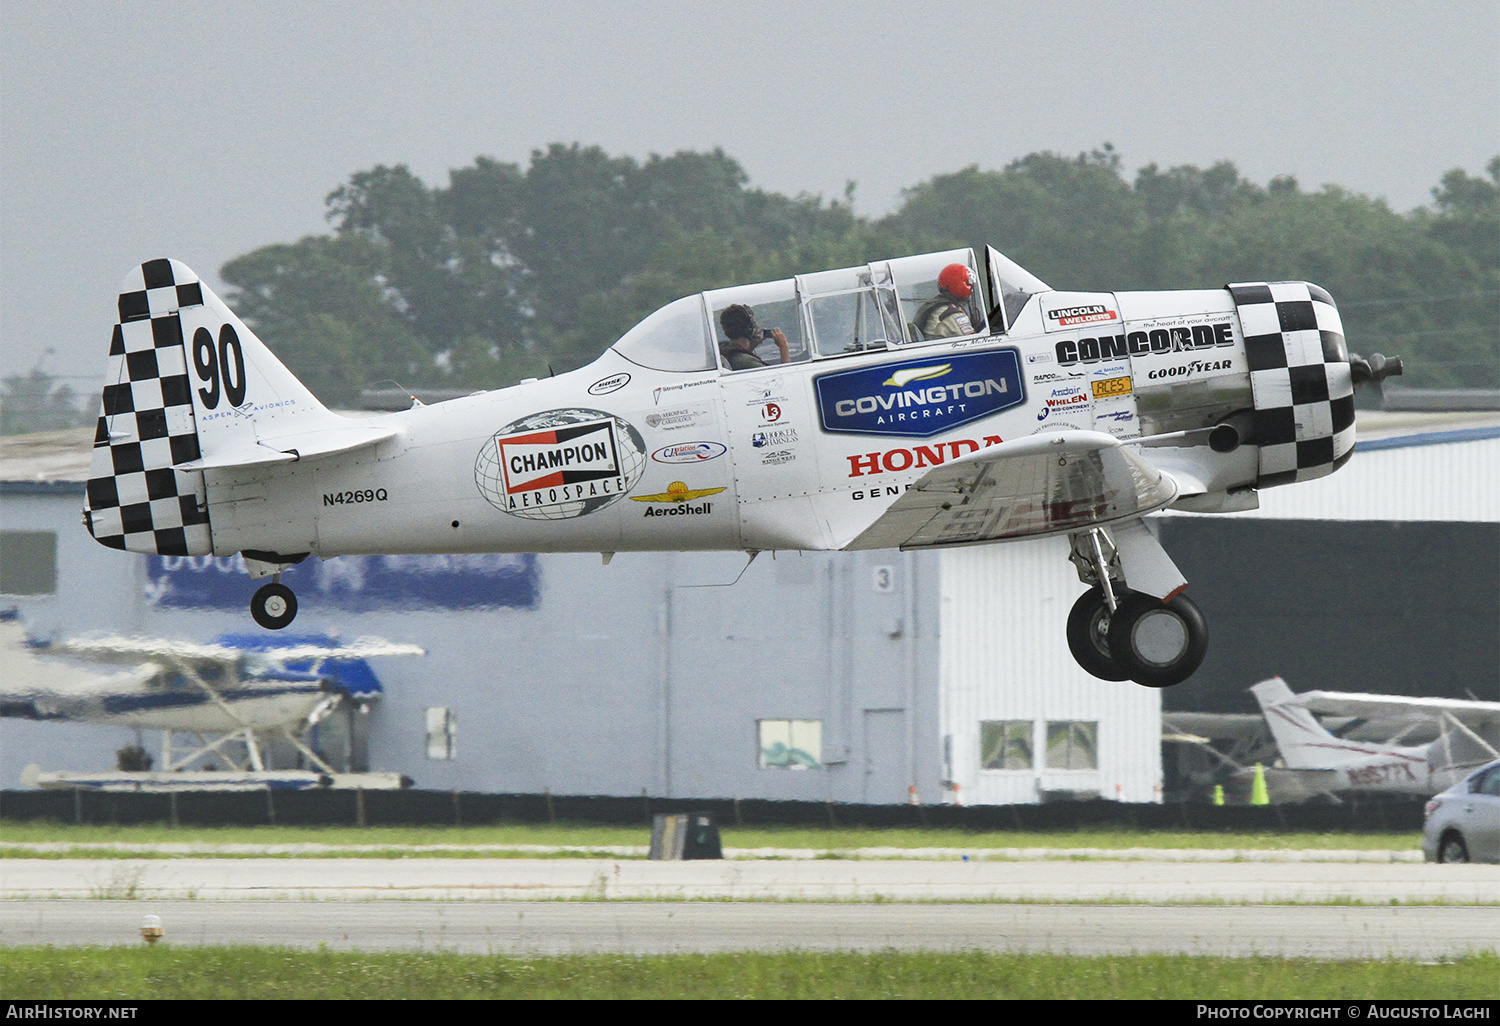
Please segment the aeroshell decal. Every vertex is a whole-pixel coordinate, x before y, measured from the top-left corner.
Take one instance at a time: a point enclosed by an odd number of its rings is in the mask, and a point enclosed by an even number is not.
[[[639,481],[646,465],[645,443],[640,434],[631,424],[606,412],[582,407],[539,412],[508,424],[487,441],[476,456],[475,477],[477,487],[486,500],[505,513],[530,520],[562,520],[593,513],[617,501]]]
[[[1017,350],[1008,348],[976,353],[936,353],[929,356],[822,375],[814,379],[820,422],[825,432],[928,438],[1024,403],[1025,391]]]

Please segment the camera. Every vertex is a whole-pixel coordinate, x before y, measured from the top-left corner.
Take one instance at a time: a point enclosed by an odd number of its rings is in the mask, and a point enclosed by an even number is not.
[[[775,330],[762,328],[760,331],[760,336],[761,340],[766,341],[774,340]]]

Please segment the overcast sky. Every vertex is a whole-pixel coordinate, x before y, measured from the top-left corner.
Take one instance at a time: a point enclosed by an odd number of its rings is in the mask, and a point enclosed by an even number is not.
[[[1291,173],[1308,189],[1332,182],[1406,210],[1426,203],[1442,172],[1458,165],[1477,175],[1500,147],[1500,4],[1493,0],[1279,0],[1002,3],[821,0],[817,3],[477,2],[82,2],[2,0],[0,25],[0,373],[42,368],[63,375],[101,376],[119,279],[142,259],[173,255],[217,286],[221,264],[254,248],[325,230],[323,198],[356,170],[403,162],[433,185],[480,154],[521,163],[550,141],[579,142],[634,156],[724,147],[763,189],[837,197],[855,179],[857,212],[875,216],[893,209],[903,188],[970,164],[994,169],[1037,149],[1073,154],[1112,141],[1129,168],[1233,160],[1253,182]]]

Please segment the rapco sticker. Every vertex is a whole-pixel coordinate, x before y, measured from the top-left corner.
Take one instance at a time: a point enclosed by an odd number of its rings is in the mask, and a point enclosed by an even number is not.
[[[1094,398],[1103,398],[1129,394],[1132,390],[1131,378],[1127,376],[1121,376],[1092,382],[1092,390]]]
[[[711,441],[698,441],[670,445],[660,448],[651,454],[652,460],[661,463],[672,464],[695,463],[716,458],[724,454],[727,450],[726,446],[720,443]]]
[[[628,384],[632,376],[626,371],[600,380],[590,385],[587,390],[589,394],[599,396],[611,393],[618,390]]]
[[[947,353],[940,356],[883,364],[818,376],[814,381],[822,429],[827,432],[918,437],[930,437],[1025,402],[1025,392],[1016,349],[1008,349],[969,354]]]
[[[577,408],[547,411],[518,420],[497,432],[480,450],[475,463],[475,483],[488,502],[510,515],[537,520],[568,519],[594,512],[616,501],[637,483],[645,466],[644,442],[633,425],[602,411]]]

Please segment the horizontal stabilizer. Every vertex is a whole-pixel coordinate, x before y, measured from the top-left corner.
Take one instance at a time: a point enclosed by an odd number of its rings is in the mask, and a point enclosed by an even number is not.
[[[52,651],[107,660],[158,658],[233,663],[246,654],[246,649],[220,644],[206,644],[116,636],[90,639],[71,639],[54,643]],[[285,661],[302,661],[322,658],[341,659],[358,659],[387,656],[412,656],[425,654],[425,650],[415,644],[391,642],[374,637],[358,639],[347,645],[296,644],[280,646],[269,646],[256,650],[264,655]]]
[[[240,445],[227,447],[193,461],[175,465],[174,469],[185,471],[259,466],[293,462],[344,453],[383,442],[398,435],[396,429],[359,425],[345,427],[320,428],[277,438],[244,439]]]

